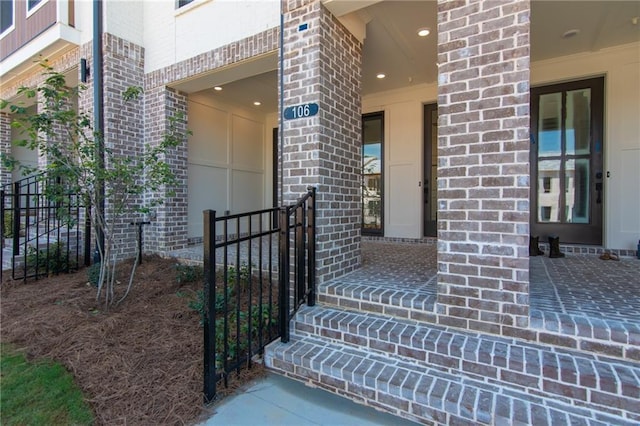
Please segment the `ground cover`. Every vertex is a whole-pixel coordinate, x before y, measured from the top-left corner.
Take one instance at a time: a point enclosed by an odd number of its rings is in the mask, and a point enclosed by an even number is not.
[[[209,416],[211,408],[203,407],[202,384],[202,329],[199,323],[201,315],[189,306],[189,302],[196,299],[197,291],[202,288],[202,282],[177,282],[175,261],[150,256],[138,267],[135,285],[127,299],[120,305],[107,309],[95,301],[95,288],[88,283],[86,271],[26,282],[3,282],[0,288],[0,320],[2,327],[2,341],[25,353],[29,360],[50,359],[60,363],[72,374],[93,412],[96,424],[193,424]],[[231,380],[229,389],[220,386],[220,399],[245,382],[264,373],[258,365],[249,371],[241,373],[239,380]],[[127,281],[123,275],[121,282],[123,287]],[[124,266],[119,269],[124,272],[129,268]]]
[[[2,372],[0,380],[0,408],[0,423],[7,426],[14,425],[37,424],[60,424],[93,425],[93,413],[84,400],[82,393],[74,382],[73,377],[61,364],[44,361],[28,362],[23,354],[14,350],[7,344],[0,344],[0,371]],[[23,407],[29,407],[28,411]]]

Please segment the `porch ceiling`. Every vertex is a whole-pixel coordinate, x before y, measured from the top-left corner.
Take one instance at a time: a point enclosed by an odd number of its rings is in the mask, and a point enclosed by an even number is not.
[[[366,24],[362,79],[363,95],[425,83],[435,82],[437,78],[437,17],[435,1],[420,1],[386,0],[381,2],[361,1],[360,6],[368,6],[355,11],[353,7],[340,7],[341,1],[334,0],[324,4],[337,14],[351,13],[350,18],[357,18]],[[634,18],[640,17],[640,1],[582,0],[545,1],[531,1],[531,46],[532,62],[583,52],[595,51],[612,46],[640,41],[640,23],[634,23]],[[273,112],[277,103],[277,74],[275,70],[255,77],[259,82],[253,82],[253,76],[225,89],[225,97],[244,105],[250,105],[258,97],[263,99],[263,109]],[[427,27],[432,33],[426,37],[419,37],[416,30]],[[562,37],[566,32],[574,29],[580,31],[574,37]],[[383,73],[387,76],[383,79],[375,78],[378,73]],[[350,1],[351,6],[359,4]]]

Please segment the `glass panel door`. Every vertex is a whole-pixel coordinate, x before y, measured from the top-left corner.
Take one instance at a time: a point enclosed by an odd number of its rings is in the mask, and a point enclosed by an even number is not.
[[[362,200],[363,200],[362,213],[362,230],[363,234],[383,235],[383,169],[384,112],[363,115],[363,149],[362,153],[363,165]]]
[[[423,163],[424,167],[423,174],[423,232],[424,236],[437,237],[437,181],[438,145],[437,141],[438,137],[437,127],[438,123],[438,113],[436,104],[429,104],[424,106],[424,154]]]
[[[582,81],[532,89],[532,195],[532,233],[544,237],[552,234],[560,236],[562,242],[593,244],[601,244],[602,234],[602,145],[603,78]]]

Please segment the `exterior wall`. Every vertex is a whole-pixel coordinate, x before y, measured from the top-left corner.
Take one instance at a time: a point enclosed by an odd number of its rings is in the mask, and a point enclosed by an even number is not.
[[[127,88],[134,86],[142,86],[144,79],[144,49],[140,46],[105,32],[103,36],[103,53],[104,57],[103,72],[104,138],[105,148],[111,150],[115,155],[124,157],[139,156],[143,151],[145,113],[142,100],[124,102],[122,95]],[[126,216],[115,222],[114,234],[115,238],[114,254],[120,257],[129,257],[136,253],[135,230],[129,223],[142,218]],[[129,202],[140,207],[144,201],[140,199],[134,199]],[[110,214],[108,199],[107,201],[107,214]]]
[[[638,174],[640,167],[640,79],[640,43],[634,43],[592,53],[580,54],[533,63],[531,69],[531,85],[540,85],[605,75],[605,135],[604,145],[605,176],[608,171],[611,177],[605,178],[604,239],[604,246],[613,249],[635,249],[640,235],[640,181]]]
[[[171,250],[185,247],[187,242],[187,143],[186,137],[182,144],[169,152],[165,159],[178,181],[176,188],[172,188],[175,193],[171,195],[169,187],[148,196],[161,198],[165,201],[151,213],[152,223],[145,235],[145,250],[162,253]],[[152,146],[161,143],[163,136],[170,130],[170,117],[176,117],[182,113],[187,120],[187,95],[165,86],[158,86],[145,89],[145,118],[144,123],[145,141]],[[187,130],[184,122],[177,127],[177,131],[184,134]]]
[[[145,29],[143,15],[145,1],[103,1],[103,16],[104,20],[103,27],[104,32],[125,40],[140,46],[144,46],[144,33]],[[158,7],[161,3],[174,4],[171,0],[170,2],[153,2],[154,7]]]
[[[57,9],[55,0],[44,0],[44,3],[36,8],[27,15],[26,1],[20,2],[14,2],[14,29],[6,33],[0,40],[0,61],[5,59],[40,34],[57,21]]]
[[[151,72],[197,56],[231,43],[247,38],[279,25],[279,2],[264,0],[246,1],[238,2],[203,0],[194,2],[179,9],[175,9],[175,1],[150,2],[139,2],[144,4],[144,44],[147,54],[145,71]]]
[[[285,202],[290,202],[304,193],[309,185],[317,187],[317,216],[316,275],[318,284],[354,270],[360,264],[361,184],[361,101],[360,97],[361,43],[352,35],[316,0],[296,1],[284,1],[284,107],[313,102],[319,105],[319,114],[312,117],[281,122],[284,141],[282,156],[283,166],[283,196]],[[309,25],[306,30],[298,28],[303,24]]]
[[[206,52],[181,62],[174,63],[164,68],[145,74],[146,110],[145,131],[147,141],[159,140],[160,126],[166,126],[166,116],[173,108],[187,113],[187,95],[170,88],[169,86],[178,82],[208,74],[229,65],[241,62],[248,59],[273,52],[278,46],[278,30],[273,28]],[[187,145],[177,151],[174,171],[178,172],[179,185],[176,196],[156,211],[158,222],[145,233],[145,249],[160,252],[182,248],[187,244],[189,210],[187,206],[189,190],[188,186]],[[169,107],[164,103],[174,98],[176,105]],[[203,219],[199,218],[197,223],[201,223]]]
[[[384,224],[385,236],[396,238],[419,238],[423,237],[422,202],[422,190],[423,168],[423,104],[436,102],[438,87],[434,84],[427,84],[367,96],[363,98],[363,113],[385,111],[384,160],[384,192],[385,220]]]
[[[222,103],[202,94],[189,95],[189,128],[192,133],[189,138],[188,157],[188,235],[189,239],[197,239],[203,236],[203,227],[202,212],[206,209],[215,209],[220,216],[227,210],[232,214],[263,209],[266,205],[266,182],[267,159],[270,158],[271,146],[267,143],[271,138],[266,129],[266,118],[264,114]]]
[[[593,52],[534,62],[531,66],[531,85],[535,86],[605,75],[605,171],[610,171],[611,177],[607,180],[605,189],[604,248],[635,250],[640,231],[639,216],[634,213],[640,210],[640,191],[636,172],[640,165],[636,165],[640,136],[640,123],[633,117],[640,116],[640,89],[633,89],[639,81],[640,66],[637,60],[638,43]],[[422,205],[414,201],[423,197],[403,186],[401,191],[393,191],[394,169],[394,150],[401,158],[405,155],[408,161],[402,165],[411,168],[416,176],[422,176],[422,104],[436,102],[437,84],[377,93],[363,97],[363,113],[385,111],[385,195],[385,236],[392,238],[421,238]],[[420,118],[409,121],[403,115],[393,114],[404,105],[411,105],[411,115],[420,114]],[[403,215],[410,215],[404,220],[416,225],[406,228],[406,234],[395,219],[400,208]],[[405,140],[410,140],[413,144],[398,144],[399,137],[393,130],[400,128]],[[626,206],[622,209],[615,206]]]
[[[529,0],[486,2],[476,0],[455,3],[439,0],[438,5],[439,118],[438,219],[438,288],[437,311],[440,324],[497,334],[506,334],[509,328],[527,328],[529,323],[528,277],[529,184]]]

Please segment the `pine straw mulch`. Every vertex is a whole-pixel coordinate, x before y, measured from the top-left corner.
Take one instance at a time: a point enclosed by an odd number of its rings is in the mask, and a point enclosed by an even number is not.
[[[73,374],[94,412],[97,424],[126,425],[192,424],[202,420],[212,413],[203,404],[202,356],[203,350],[202,329],[199,324],[199,314],[188,307],[188,302],[202,286],[201,282],[181,285],[176,282],[175,261],[150,256],[137,268],[135,284],[128,297],[122,304],[107,311],[95,301],[96,288],[87,284],[86,271],[27,282],[3,282],[0,288],[0,321],[2,329],[2,341],[23,349],[29,358],[47,358],[61,362]],[[257,365],[231,382],[229,389],[219,386],[218,400],[248,381],[264,374],[263,368]],[[118,267],[123,273],[129,270],[130,263]],[[123,276],[122,283],[129,282]]]

